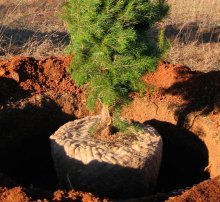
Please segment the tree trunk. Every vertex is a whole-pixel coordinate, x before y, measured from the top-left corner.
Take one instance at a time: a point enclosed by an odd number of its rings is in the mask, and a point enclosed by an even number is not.
[[[102,103],[101,117],[100,130],[97,131],[100,131],[100,135],[102,136],[111,135],[111,128],[112,120],[110,115],[108,106],[107,106],[103,104]]]

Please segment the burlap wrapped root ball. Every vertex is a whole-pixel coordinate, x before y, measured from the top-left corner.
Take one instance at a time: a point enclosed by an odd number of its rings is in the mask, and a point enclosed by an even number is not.
[[[128,141],[117,141],[113,142],[108,140],[104,141],[93,137],[91,133],[93,127],[101,120],[101,116],[92,116],[67,123],[61,127],[50,137],[51,141],[51,150],[58,178],[62,187],[68,189],[73,189],[91,192],[98,195],[116,198],[127,198],[137,196],[147,195],[154,189],[156,184],[162,157],[162,139],[155,129],[150,126],[143,126],[143,130],[139,130],[132,137],[128,137]]]

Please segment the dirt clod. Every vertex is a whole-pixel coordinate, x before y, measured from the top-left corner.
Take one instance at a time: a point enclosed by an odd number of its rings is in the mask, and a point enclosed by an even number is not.
[[[22,189],[21,187],[17,187],[10,189],[4,188],[0,188],[0,201],[3,202],[30,202],[30,198],[26,196],[26,195]]]
[[[94,196],[90,193],[85,193],[72,190],[68,192],[62,191],[63,190],[59,190],[55,192],[53,197],[52,201],[56,202],[60,201],[64,202],[73,201],[92,202],[98,202],[105,201],[107,202],[107,199],[100,200],[102,199],[99,198]]]
[[[195,186],[189,190],[185,191],[184,193],[179,196],[170,198],[168,201],[173,202],[178,202],[195,201],[199,201],[203,202],[207,201],[216,202],[220,200],[220,176],[215,178],[214,179],[205,181]]]

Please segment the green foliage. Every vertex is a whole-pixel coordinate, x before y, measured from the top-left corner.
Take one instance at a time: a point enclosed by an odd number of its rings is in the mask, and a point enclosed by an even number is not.
[[[140,124],[136,123],[132,123],[127,121],[128,120],[122,120],[121,117],[121,111],[118,107],[114,112],[113,115],[113,125],[116,129],[118,131],[122,132],[126,134],[131,134],[135,132],[139,132],[139,131],[143,130],[143,128]]]
[[[124,120],[122,120],[120,115],[121,115],[120,111],[121,111],[119,108],[114,111],[112,120],[113,122],[113,126],[117,129],[115,130],[127,133],[129,132],[128,129],[130,125],[130,123],[128,121]]]
[[[74,57],[69,70],[73,78],[77,84],[86,86],[88,94],[88,105],[91,110],[98,99],[107,106],[121,106],[130,100],[129,94],[132,92],[138,92],[144,88],[144,84],[141,80],[142,75],[149,71],[154,70],[159,59],[164,52],[164,38],[160,37],[159,45],[153,45],[148,41],[147,34],[148,29],[167,14],[168,10],[168,6],[164,0],[68,0],[63,9],[63,17],[67,24],[69,33],[71,38],[71,42],[68,49],[69,53],[74,53]]]

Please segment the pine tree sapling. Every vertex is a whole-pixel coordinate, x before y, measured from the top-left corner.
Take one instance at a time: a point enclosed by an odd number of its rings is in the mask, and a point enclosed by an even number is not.
[[[161,34],[159,44],[153,47],[147,36],[147,32],[155,23],[163,18],[168,12],[168,4],[163,0],[68,0],[65,4],[63,10],[63,17],[66,22],[71,41],[68,49],[69,53],[73,53],[74,57],[69,70],[76,84],[86,86],[88,108],[93,109],[98,99],[104,105],[105,117],[108,116],[108,108],[120,107],[130,100],[130,93],[134,92],[138,92],[145,88],[141,78],[144,74],[155,69],[157,63],[164,51],[164,40]]]

